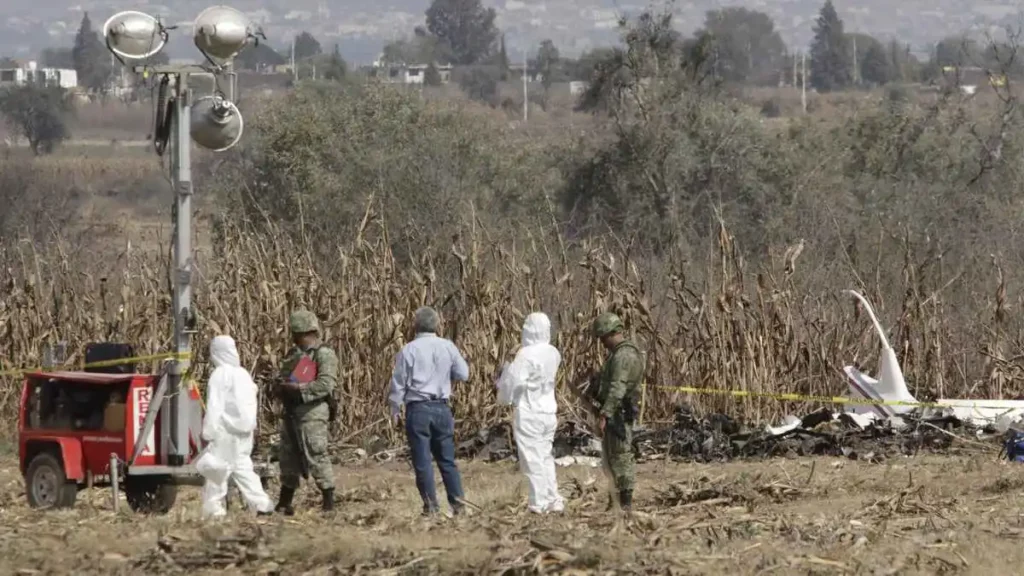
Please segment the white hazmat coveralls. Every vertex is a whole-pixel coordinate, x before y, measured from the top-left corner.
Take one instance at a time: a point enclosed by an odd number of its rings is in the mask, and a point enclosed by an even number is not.
[[[201,435],[208,443],[197,467],[205,479],[202,495],[202,514],[204,518],[221,517],[226,515],[224,502],[228,491],[228,481],[233,479],[247,503],[259,512],[273,512],[273,503],[262,487],[260,479],[254,471],[251,456],[258,409],[257,388],[249,373],[242,367],[234,340],[228,336],[216,336],[210,344],[210,356],[214,369],[208,384],[206,412]]]
[[[552,447],[557,424],[557,404],[555,394],[555,379],[561,360],[560,352],[550,344],[550,319],[544,313],[532,313],[525,320],[522,332],[522,346],[511,364],[505,366],[497,382],[499,403],[515,405],[513,425],[521,469],[529,481],[529,509],[536,513],[564,511],[564,502],[558,491]]]

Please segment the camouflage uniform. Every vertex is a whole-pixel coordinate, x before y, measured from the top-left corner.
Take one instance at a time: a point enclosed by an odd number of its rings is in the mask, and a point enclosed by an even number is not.
[[[278,508],[290,511],[292,494],[299,485],[302,474],[302,459],[304,450],[308,460],[309,473],[320,490],[324,493],[325,509],[333,507],[334,480],[332,467],[327,450],[329,438],[329,421],[338,377],[339,363],[336,353],[330,348],[321,344],[317,344],[306,350],[296,345],[283,361],[280,374],[282,380],[287,380],[303,356],[313,359],[317,366],[317,377],[299,392],[286,392],[283,400],[286,406],[286,413],[282,419],[280,429],[281,438],[279,458],[282,498]],[[290,316],[290,329],[293,334],[319,332],[319,324],[315,315],[307,311],[297,311]],[[295,418],[303,446],[297,446],[289,429],[289,417]]]
[[[602,440],[602,448],[607,466],[614,480],[623,507],[628,508],[631,504],[635,478],[635,464],[632,445],[632,431],[645,365],[644,356],[634,343],[624,339],[610,353],[599,375],[599,387],[597,398],[600,405],[600,415],[606,418],[605,431]],[[605,313],[598,317],[593,326],[594,337],[600,338],[621,332],[623,328],[621,320],[613,314]]]

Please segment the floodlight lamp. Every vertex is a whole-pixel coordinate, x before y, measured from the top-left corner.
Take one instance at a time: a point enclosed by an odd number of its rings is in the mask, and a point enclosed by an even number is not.
[[[168,34],[157,18],[145,13],[134,11],[124,11],[114,15],[107,20],[102,28],[107,47],[115,56],[124,60],[139,60],[148,58],[160,52],[167,42]]]
[[[234,58],[256,35],[254,28],[250,20],[241,12],[233,8],[221,5],[208,8],[199,14],[194,23],[194,32],[193,37],[195,45],[212,64],[222,66]]]
[[[191,112],[191,128],[190,133],[194,142],[201,147],[218,152],[225,151],[233,147],[241,138],[244,126],[242,115],[235,104],[219,95],[201,97],[193,104]]]

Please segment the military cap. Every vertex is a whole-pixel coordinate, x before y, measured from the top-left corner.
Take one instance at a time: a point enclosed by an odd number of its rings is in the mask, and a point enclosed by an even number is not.
[[[593,323],[592,330],[594,337],[601,338],[622,331],[624,327],[622,321],[618,316],[610,312],[606,312],[599,315]]]
[[[314,332],[319,332],[320,329],[318,320],[315,314],[307,310],[299,310],[291,313],[289,322],[291,333],[300,334]]]

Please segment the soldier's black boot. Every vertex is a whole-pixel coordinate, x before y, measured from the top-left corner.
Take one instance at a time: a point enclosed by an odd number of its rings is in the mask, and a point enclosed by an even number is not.
[[[624,512],[628,513],[632,511],[632,490],[622,490],[619,497],[621,508]]]
[[[329,512],[333,511],[334,507],[334,489],[332,488],[322,490],[322,495],[323,499],[322,504],[322,510],[325,512]]]
[[[282,513],[286,516],[294,516],[294,509],[292,504],[294,496],[295,490],[294,488],[282,487],[280,493],[279,500],[275,509],[276,512]]]

